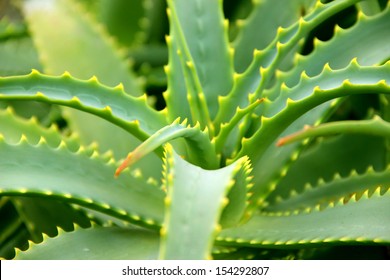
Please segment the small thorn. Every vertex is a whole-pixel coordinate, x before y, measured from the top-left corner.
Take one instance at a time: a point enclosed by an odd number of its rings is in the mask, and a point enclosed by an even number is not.
[[[37,70],[35,69],[32,69],[30,75],[38,75],[41,73]]]
[[[62,75],[62,77],[66,78],[70,78],[71,76],[71,74],[67,71],[65,71]]]

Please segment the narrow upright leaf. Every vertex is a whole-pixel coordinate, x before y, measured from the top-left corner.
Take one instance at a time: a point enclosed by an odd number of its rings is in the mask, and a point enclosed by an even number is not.
[[[196,74],[200,83],[202,92],[196,92],[196,94],[204,94],[210,113],[211,118],[215,117],[218,107],[218,95],[226,95],[230,90],[233,84],[233,77],[232,56],[230,52],[227,36],[227,22],[224,22],[221,0],[197,0],[195,1],[177,0],[167,2],[172,13],[171,22],[171,32],[173,32],[171,48],[176,48],[184,53],[183,45],[180,42],[180,30],[184,37],[185,43],[188,49],[190,57],[185,57],[183,53],[182,61],[183,65],[192,63],[195,68]],[[174,21],[173,16],[177,16],[178,22]],[[185,76],[183,77],[187,80],[190,78]],[[174,52],[170,55],[177,55]],[[182,94],[187,94],[187,92],[182,92]]]

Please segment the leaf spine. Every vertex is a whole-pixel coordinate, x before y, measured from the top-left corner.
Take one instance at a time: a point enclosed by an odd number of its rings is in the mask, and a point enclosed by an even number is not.
[[[70,73],[68,71],[64,71],[64,73],[60,76],[63,78],[67,78],[71,79],[72,78]]]
[[[41,74],[38,70],[34,69],[32,69],[30,73],[30,76],[40,76]]]
[[[94,75],[89,79],[86,81],[93,84],[99,84],[99,82],[96,76]]]
[[[118,85],[113,88],[113,89],[117,91],[124,92],[124,87],[123,83],[120,82]]]

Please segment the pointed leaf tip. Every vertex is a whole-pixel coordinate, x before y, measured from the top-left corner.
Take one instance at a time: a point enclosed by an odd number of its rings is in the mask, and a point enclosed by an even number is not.
[[[114,176],[115,178],[119,178],[118,177],[122,171],[128,167],[135,162],[133,155],[133,153],[130,153],[120,166],[116,169]]]
[[[312,126],[306,124],[302,130],[292,134],[286,136],[279,139],[276,144],[277,147],[280,147],[298,140],[300,140],[302,135],[306,132],[312,128]]]

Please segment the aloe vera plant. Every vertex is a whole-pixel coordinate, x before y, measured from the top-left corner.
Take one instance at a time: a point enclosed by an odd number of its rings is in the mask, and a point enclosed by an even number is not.
[[[1,57],[0,100],[3,108],[0,112],[0,256],[4,258],[29,259],[234,259],[339,258],[341,252],[351,258],[362,252],[364,258],[387,258],[390,241],[389,151],[390,35],[390,8],[387,1],[369,0],[336,0],[332,1],[296,0],[235,1],[209,0],[148,0],[126,1],[27,0],[16,3],[10,11],[20,11],[20,17],[2,18],[0,26],[0,53]],[[319,40],[326,30],[330,38]]]

